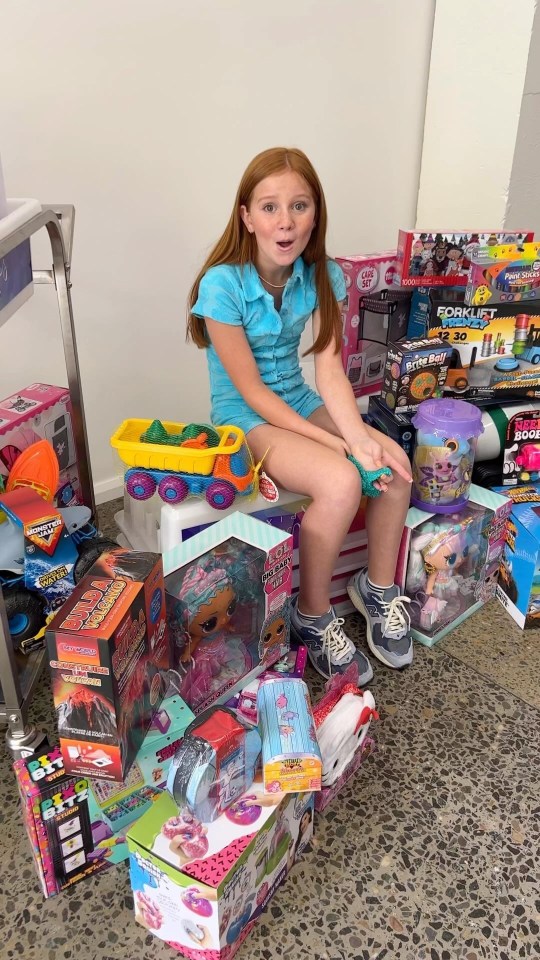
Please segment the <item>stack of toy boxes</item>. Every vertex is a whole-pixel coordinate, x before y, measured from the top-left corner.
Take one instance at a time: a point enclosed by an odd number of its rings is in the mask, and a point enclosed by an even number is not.
[[[53,896],[82,879],[126,859],[129,855],[125,834],[127,827],[146,812],[164,788],[171,760],[193,715],[179,697],[170,697],[162,703],[126,780],[120,783],[94,779],[66,773],[61,752],[58,746],[43,747],[29,758],[17,760],[14,764],[25,824],[32,848],[36,867],[45,897]]]
[[[0,475],[5,481],[15,460],[22,451],[32,444],[42,439],[48,440],[57,455],[60,471],[60,480],[55,499],[58,506],[66,506],[82,502],[80,484],[72,425],[72,416],[69,392],[65,388],[39,383],[35,383],[0,401]]]
[[[166,683],[164,677],[171,664],[171,650],[166,620],[162,557],[156,554],[140,554],[118,549],[102,555],[89,573],[83,578],[47,629],[48,649],[61,750],[67,772],[118,781],[125,778],[164,695]]]
[[[380,253],[336,258],[344,273],[347,289],[343,312],[342,362],[356,397],[380,392],[387,342],[406,333],[406,322],[403,329],[399,328],[401,313],[393,319],[389,330],[389,315],[370,314],[361,309],[361,297],[368,295],[373,296],[394,285],[395,251],[387,251]]]
[[[470,497],[466,508],[454,514],[435,514],[412,507],[408,511],[399,553],[396,580],[403,592],[412,602],[410,607],[412,631],[414,638],[428,646],[432,646],[495,595],[500,563],[505,540],[506,525],[511,505],[503,496],[472,484],[470,490]]]
[[[130,877],[133,890],[136,919],[147,929],[190,960],[199,956],[230,960],[311,838],[313,822],[313,794],[264,794],[261,782],[255,782],[243,796],[211,823],[190,822],[190,837],[188,841],[176,803],[169,794],[162,794],[149,812],[130,829],[128,836],[130,855]]]
[[[399,230],[394,279],[395,284],[405,287],[429,286],[433,287],[452,286],[460,286],[465,287],[467,283],[471,256],[478,246],[505,243],[515,243],[520,244],[533,238],[533,234],[525,232],[483,232],[436,230],[415,231]]]
[[[497,594],[498,599],[519,626],[524,630],[540,626],[540,484],[525,484],[517,487],[500,487],[496,489],[507,501],[511,509],[511,515],[507,525],[507,534],[502,559]]]
[[[165,555],[167,617],[171,632],[175,667],[182,679],[180,694],[196,714],[215,702],[223,702],[288,652],[289,645],[289,611],[292,564],[292,535],[237,511],[206,528]]]

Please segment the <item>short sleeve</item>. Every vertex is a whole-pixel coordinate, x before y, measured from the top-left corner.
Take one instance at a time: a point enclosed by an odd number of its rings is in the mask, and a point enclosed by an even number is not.
[[[328,273],[336,300],[339,302],[345,299],[346,293],[346,285],[344,275],[342,269],[336,261],[330,259],[327,262]]]
[[[197,300],[192,309],[192,313],[199,317],[208,318],[231,325],[241,326],[243,322],[242,300],[240,292],[239,284],[234,275],[232,268],[226,265],[211,267],[204,275],[200,282]]]

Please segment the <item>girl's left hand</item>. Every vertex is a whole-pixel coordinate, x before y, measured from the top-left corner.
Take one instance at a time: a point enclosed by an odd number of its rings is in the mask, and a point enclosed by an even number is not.
[[[407,482],[411,483],[411,476],[401,464],[385,451],[381,444],[371,437],[367,435],[362,440],[351,446],[351,453],[361,464],[364,469],[368,471],[373,471],[385,467],[389,468],[400,476]],[[393,479],[393,475],[388,476],[383,476],[374,483],[375,487],[384,493]]]

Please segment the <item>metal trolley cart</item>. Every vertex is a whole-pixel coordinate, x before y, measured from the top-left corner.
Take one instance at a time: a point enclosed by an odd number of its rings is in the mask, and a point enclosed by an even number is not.
[[[71,398],[74,437],[83,499],[95,517],[95,505],[79,371],[76,341],[70,291],[70,265],[74,220],[74,207],[70,205],[44,206],[6,235],[0,235],[0,263],[7,254],[43,228],[47,230],[52,251],[53,265],[51,270],[32,271],[34,283],[53,283],[56,290],[69,389]],[[7,723],[6,746],[15,757],[28,755],[44,740],[44,733],[27,722],[28,709],[42,669],[45,657],[45,649],[35,650],[26,657],[15,652],[11,643],[2,591],[0,587],[0,723]],[[15,321],[16,315],[7,322]]]

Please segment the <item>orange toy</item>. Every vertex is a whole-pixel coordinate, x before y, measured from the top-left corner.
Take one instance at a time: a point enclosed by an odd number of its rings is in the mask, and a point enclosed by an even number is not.
[[[16,459],[9,473],[6,488],[7,493],[19,487],[29,487],[33,489],[47,502],[52,502],[59,485],[59,466],[57,457],[50,443],[43,439],[29,446]]]

